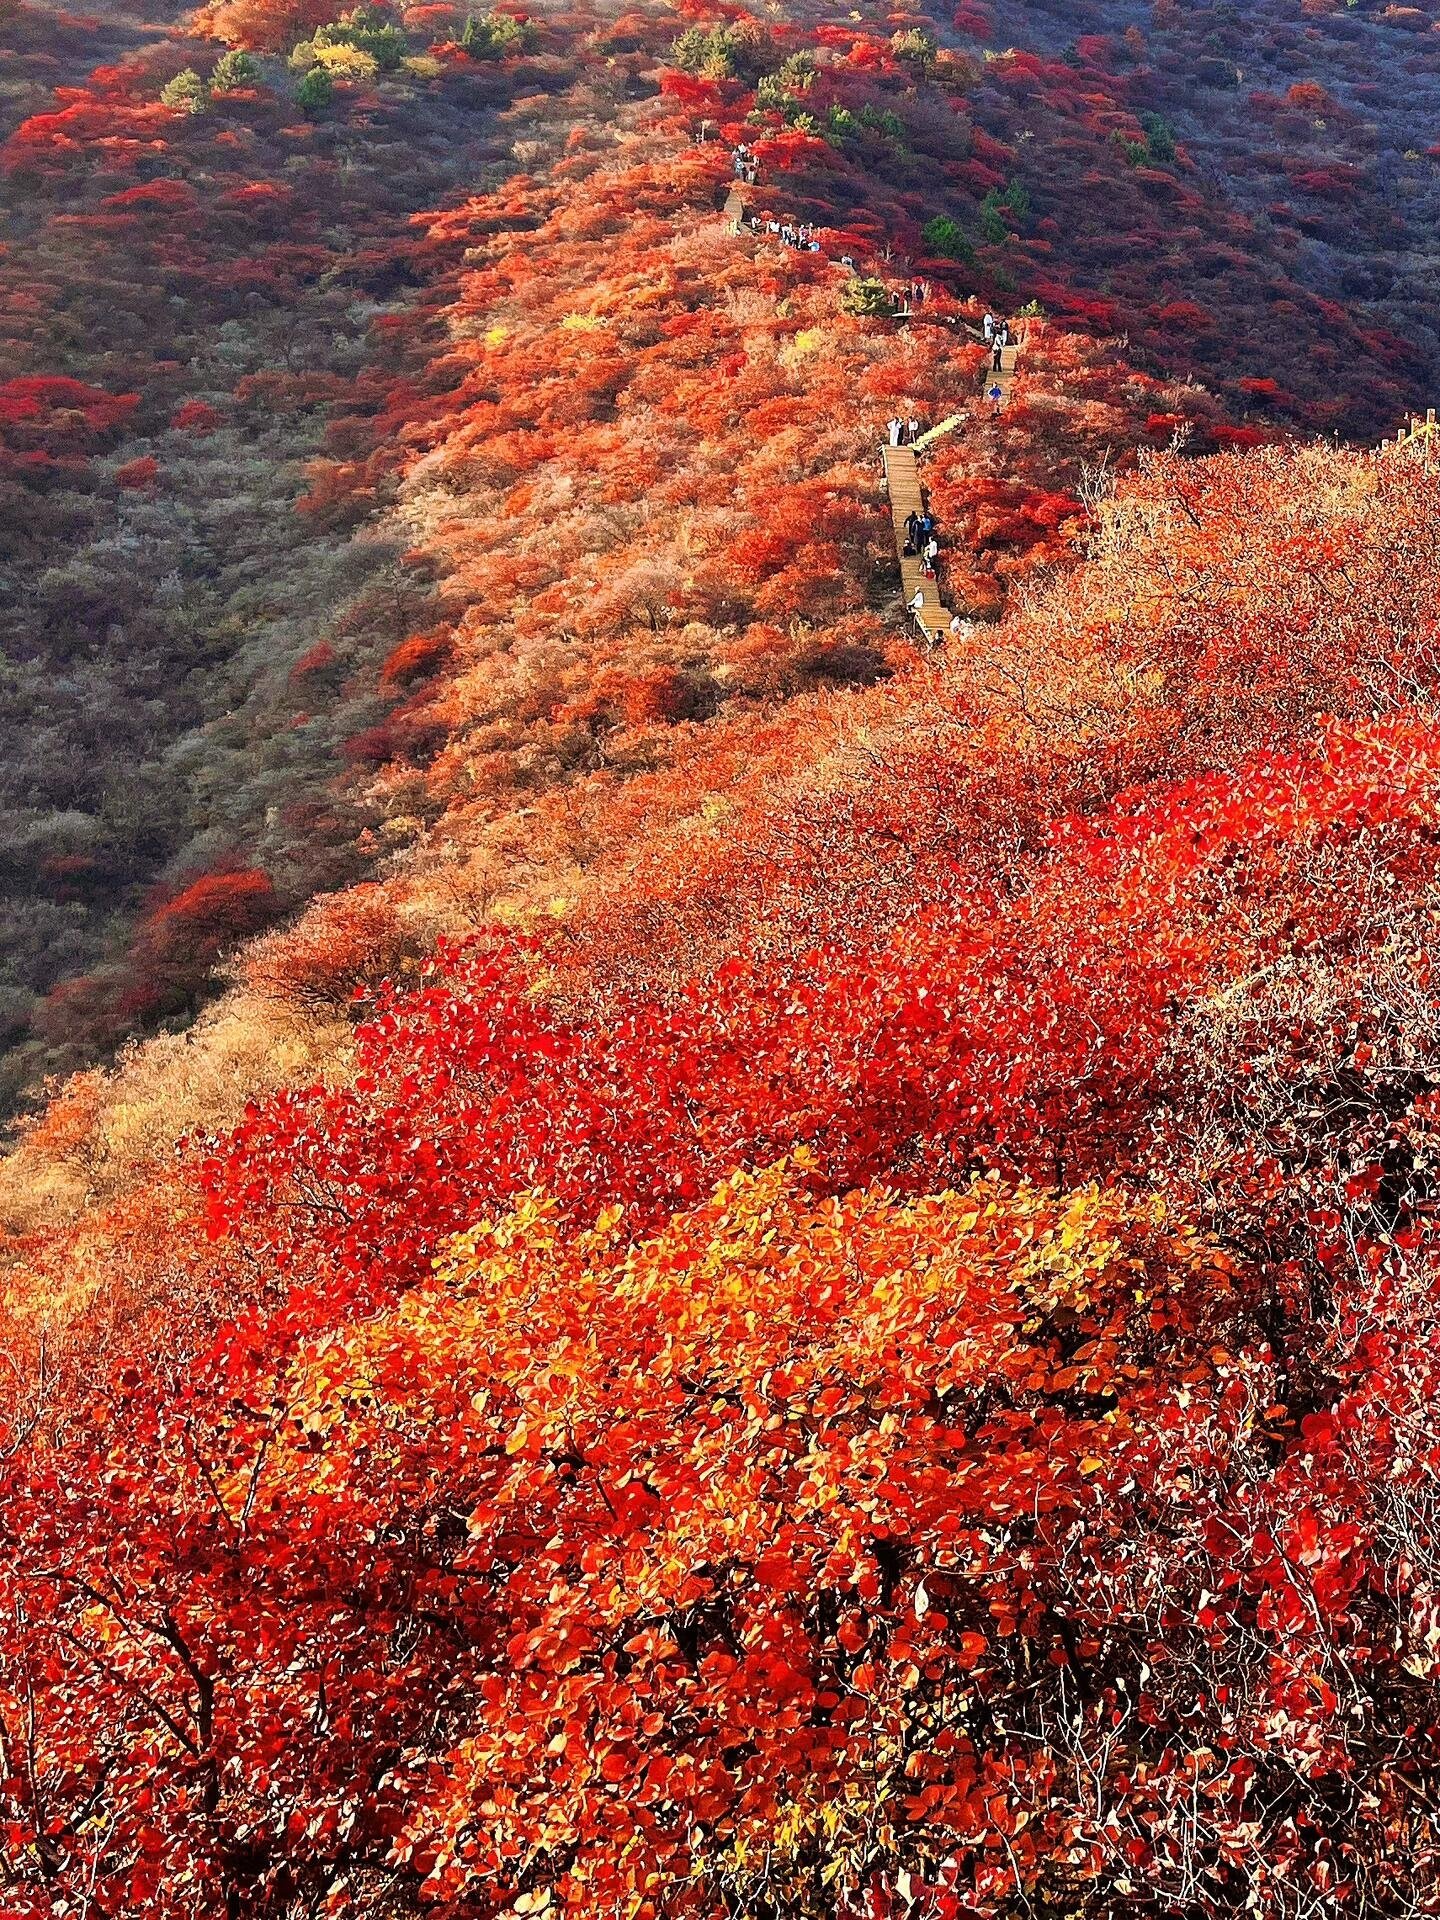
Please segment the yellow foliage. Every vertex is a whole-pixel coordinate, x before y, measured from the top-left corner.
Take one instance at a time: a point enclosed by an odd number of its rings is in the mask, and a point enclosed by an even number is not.
[[[826,336],[823,328],[816,327],[800,330],[793,338],[780,357],[783,364],[794,364],[820,351],[825,344]]]
[[[369,80],[378,73],[378,63],[374,57],[361,49],[346,45],[314,46],[314,63],[327,71],[336,79]]]
[[[445,1500],[461,1462],[470,1573],[502,1578],[505,1604],[536,1654],[495,1673],[485,1706],[405,1810],[410,1843],[466,1857],[474,1885],[536,1828],[579,1833],[623,1743],[633,1775],[676,1767],[695,1725],[724,1718],[733,1660],[677,1665],[666,1623],[708,1592],[713,1568],[746,1569],[729,1592],[738,1646],[796,1633],[786,1596],[860,1577],[875,1537],[906,1539],[927,1569],[954,1568],[957,1514],[998,1512],[1025,1473],[1055,1527],[1092,1508],[1094,1476],[1124,1467],[1133,1425],[1127,1399],[1151,1395],[1171,1361],[1148,1358],[1154,1328],[1184,1344],[1195,1312],[1228,1291],[1200,1237],[1160,1230],[1149,1207],[1096,1187],[1058,1196],[993,1181],[908,1202],[879,1186],[841,1198],[815,1196],[800,1155],[755,1173],[738,1171],[647,1240],[626,1245],[614,1206],[580,1234],[539,1194],[456,1237],[432,1276],[383,1313],[322,1336],[278,1364],[269,1402],[283,1409],[264,1456],[266,1499],[298,1512],[349,1501],[375,1518]],[[732,1887],[741,1911],[780,1875],[812,1871],[847,1887],[897,1845],[886,1810],[913,1791],[902,1724],[920,1676],[911,1638],[889,1658],[878,1640],[848,1681],[867,1733],[829,1772],[794,1773],[784,1725],[767,1728],[746,1771],[783,1788],[753,1821],[693,1831],[691,1860]],[[1039,1409],[1044,1448],[968,1447],[946,1406],[977,1405],[993,1393],[998,1405]],[[563,1649],[620,1646],[632,1657],[614,1727],[596,1721],[592,1674]],[[589,1867],[621,1873],[639,1840],[605,1829],[587,1838]],[[1126,1330],[1135,1267],[1154,1280],[1138,1344]],[[232,1512],[248,1498],[254,1463],[240,1456],[220,1492]],[[952,1786],[958,1808],[974,1769],[960,1746]],[[923,1583],[899,1611],[919,1624],[930,1617]],[[1078,1335],[1070,1358],[1049,1319],[1056,1309]],[[1113,1401],[1057,1414],[1061,1392]],[[973,1630],[956,1643],[974,1665],[986,1642]],[[964,1800],[964,1821],[981,1821],[987,1802]],[[560,1890],[541,1879],[530,1910]],[[488,1790],[504,1772],[504,1804]]]

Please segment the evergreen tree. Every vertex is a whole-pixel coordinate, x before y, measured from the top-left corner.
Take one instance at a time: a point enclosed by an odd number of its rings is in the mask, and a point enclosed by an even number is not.
[[[249,53],[237,49],[232,49],[224,53],[214,67],[210,80],[211,94],[221,94],[249,88],[255,85],[260,77],[258,64]]]
[[[334,83],[328,71],[317,65],[305,74],[296,92],[296,102],[307,114],[323,109],[331,103],[334,93]]]
[[[198,114],[204,110],[208,100],[208,90],[195,69],[186,68],[174,76],[161,91],[160,98],[163,105],[175,111],[190,114]]]
[[[974,249],[958,223],[948,215],[937,215],[922,228],[922,237],[932,253],[962,262],[974,260]]]

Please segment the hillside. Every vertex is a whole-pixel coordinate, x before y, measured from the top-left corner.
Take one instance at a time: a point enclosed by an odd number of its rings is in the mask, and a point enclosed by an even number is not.
[[[1420,143],[1440,69],[1436,8],[1067,0],[943,10],[680,3],[464,9],[260,0],[74,15],[11,0],[3,27],[0,451],[0,982],[11,1149],[0,1167],[0,1907],[8,1920],[501,1920],[1111,1920],[1114,1915],[1411,1920],[1440,1901],[1440,1338],[1436,1236],[1439,467],[1432,437],[1392,438],[1440,389],[1429,263],[1439,160]],[[916,419],[928,437],[884,456],[894,486],[915,466],[938,541],[938,645],[905,612],[918,567],[880,485],[888,421]],[[1015,329],[995,368],[987,313]]]
[[[1050,396],[1070,417],[1022,440],[956,442],[952,527],[979,556],[978,606],[1067,520],[1079,465],[1198,428],[1194,447],[1298,425],[1377,438],[1429,392],[1433,339],[1394,288],[1336,284],[1332,261],[1365,231],[1397,261],[1411,254],[1365,203],[1389,162],[1358,168],[1358,105],[1303,136],[1357,181],[1306,215],[1306,247],[1219,159],[1236,141],[1231,106],[1180,114],[1156,74],[1211,44],[1162,15],[1143,48],[1101,12],[1062,58],[1050,14],[1001,58],[980,43],[1024,22],[962,15],[897,57],[893,21],[777,24],[709,76],[668,67],[677,20],[663,8],[610,24],[556,12],[504,58],[464,53],[459,12],[429,6],[321,49],[329,104],[300,105],[311,17],[234,0],[209,25],[237,42],[223,86],[161,100],[175,74],[210,72],[224,42],[133,20],[81,28],[17,0],[10,13],[17,76],[4,179],[17,235],[0,268],[13,374],[6,387],[7,509],[20,533],[0,597],[7,658],[0,986],[12,1102],[48,1073],[106,1055],[128,1032],[191,1023],[225,950],[320,892],[354,883],[450,810],[454,766],[495,821],[615,760],[664,761],[680,729],[884,671],[888,625],[860,618],[885,596],[864,462],[875,421],[861,408],[795,468],[790,441],[848,376],[838,361],[807,381],[776,359],[787,338],[828,343],[834,334],[777,314],[741,388],[702,408],[686,383],[698,359],[729,365],[760,318],[734,302],[768,295],[769,266],[720,249],[706,225],[724,153],[693,135],[743,128],[766,63],[765,164],[799,216],[911,257],[966,300],[1016,307],[1036,297],[1065,328]],[[758,491],[784,462],[786,497],[702,499],[665,477],[705,563],[700,584],[676,599],[659,565],[637,646],[617,514],[643,518],[677,431],[706,476]],[[803,511],[839,477],[836,508],[788,573],[748,538],[757,511]],[[545,593],[583,556],[606,600],[576,633]],[[906,369],[913,404],[947,404],[957,370],[933,337],[930,369]],[[1352,96],[1347,20],[1307,29]],[[702,295],[723,287],[730,313],[681,338]],[[758,446],[747,410],[780,395],[798,414],[761,425]],[[522,494],[525,501],[477,541],[473,521]],[[108,62],[84,77],[79,41],[96,36]],[[483,488],[464,464],[478,432],[490,467]],[[554,531],[538,556],[526,538],[537,510]],[[850,356],[867,367],[881,344],[860,328]],[[956,259],[926,256],[937,218]],[[37,96],[52,67],[66,78],[56,103]],[[1303,114],[1287,107],[1274,129],[1287,142]],[[802,301],[816,275],[782,268]],[[570,504],[579,469],[596,492]],[[1428,231],[1423,193],[1406,216]]]

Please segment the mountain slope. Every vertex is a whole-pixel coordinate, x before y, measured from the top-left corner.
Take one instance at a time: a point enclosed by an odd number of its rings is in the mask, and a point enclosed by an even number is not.
[[[1428,439],[1377,454],[1363,444],[1423,399],[1430,347],[1405,244],[1376,243],[1412,292],[1338,305],[1326,244],[1298,245],[1222,162],[1242,133],[1307,111],[1305,173],[1351,166],[1369,207],[1355,52],[1404,38],[1424,88],[1429,18],[1417,9],[963,8],[955,15],[647,6],[485,14],[228,0],[175,30],[96,28],[122,60],[40,104],[27,54],[5,176],[22,231],[0,274],[20,370],[5,386],[7,863],[12,1089],[34,1101],[0,1177],[6,1270],[0,1403],[0,1876],[15,1920],[575,1915],[577,1920],[921,1920],[1424,1913],[1437,1883],[1436,1247],[1437,479]],[[920,454],[957,631],[922,651],[905,622],[877,447],[892,414],[947,426]],[[1233,70],[1306,54],[1343,105],[1238,103]],[[1024,356],[1002,407],[988,398],[976,323],[1026,308]],[[70,62],[77,28],[24,11],[18,31]],[[749,155],[748,225],[722,210]]]

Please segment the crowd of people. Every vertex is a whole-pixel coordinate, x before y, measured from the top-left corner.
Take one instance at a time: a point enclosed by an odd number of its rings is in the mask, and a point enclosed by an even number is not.
[[[982,331],[986,347],[990,350],[992,370],[998,372],[1003,371],[1003,357],[1005,349],[1013,343],[1008,320],[997,322],[996,317],[987,312],[983,318]]]
[[[753,231],[778,238],[783,244],[801,251],[817,253],[822,250],[813,225],[779,220],[770,216],[753,215],[747,212],[743,217],[743,223]]]
[[[922,581],[934,582],[937,578],[938,562],[940,550],[935,519],[923,502],[921,508],[912,510],[905,519],[902,559],[920,559]],[[907,603],[909,610],[914,616],[923,638],[940,644],[944,636],[939,630],[932,630],[926,615],[926,590],[923,583],[917,587]],[[948,633],[958,634],[963,624],[956,615],[949,623]]]
[[[926,577],[934,578],[939,549],[933,517],[927,508],[922,511],[912,510],[905,522],[906,541],[903,550],[903,557],[921,557]]]
[[[779,239],[781,243],[801,251],[817,253],[823,250],[812,224],[757,214],[747,208],[739,215],[739,224],[756,233]],[[891,311],[897,317],[904,317],[930,299],[933,284],[918,276],[909,280],[903,290],[892,290],[890,297]],[[758,179],[759,163],[754,149],[743,142],[733,149],[732,164],[735,179],[752,186]],[[862,270],[853,254],[847,252],[838,257],[838,265],[853,276]],[[987,316],[986,344],[991,345],[995,324],[992,317]],[[892,255],[888,245],[883,256],[887,262]]]

